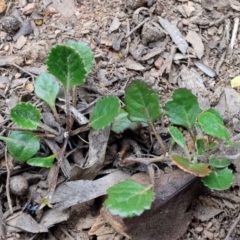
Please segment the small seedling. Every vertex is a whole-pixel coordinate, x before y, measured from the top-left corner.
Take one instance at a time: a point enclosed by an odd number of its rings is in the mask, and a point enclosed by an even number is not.
[[[231,163],[229,159],[221,157],[217,154],[213,155],[213,152],[216,152],[224,147],[230,147],[240,149],[240,142],[235,142],[230,140],[230,135],[227,128],[225,127],[221,116],[216,110],[212,109],[202,111],[199,106],[197,99],[188,89],[179,89],[174,92],[171,100],[166,103],[165,108],[165,112],[171,123],[175,125],[168,128],[169,133],[172,137],[173,144],[176,143],[184,150],[184,155],[179,155],[169,152],[165,155],[171,157],[172,161],[182,170],[196,176],[201,177],[202,182],[211,189],[220,190],[224,190],[230,188],[234,178],[232,171],[229,167]],[[125,106],[124,110],[127,112],[129,120],[147,123],[157,136],[153,123],[160,115],[162,111],[159,106],[159,100],[157,94],[143,82],[137,80],[132,82],[126,89],[125,99],[124,97]],[[130,194],[121,194],[124,190],[122,189],[123,183],[111,187],[108,191],[108,198],[105,203],[105,207],[113,214],[117,214],[123,217],[128,217],[139,214],[138,210],[138,206],[131,205],[131,209],[126,207],[126,203]],[[195,145],[195,151],[192,153],[189,152],[188,146],[180,127],[184,127],[189,133]],[[141,205],[142,212],[150,206],[149,199],[154,200],[151,190],[151,185],[144,187],[149,190],[147,200],[141,200]],[[149,163],[156,161],[163,160],[162,156],[161,157],[149,158],[147,162],[145,158],[136,158],[136,162]],[[144,191],[137,188],[133,187],[132,191],[137,195],[141,195]],[[117,199],[122,199],[118,201],[115,198],[117,193],[120,194]],[[162,147],[162,142],[160,139],[159,143]],[[126,189],[128,183],[126,181]],[[135,160],[131,158],[131,161]]]
[[[224,125],[222,118],[218,112],[213,109],[202,111],[199,106],[197,99],[189,90],[179,89],[174,92],[171,100],[166,103],[164,111],[159,107],[159,95],[141,80],[134,80],[127,86],[124,101],[125,106],[120,110],[120,100],[114,96],[107,96],[99,100],[96,104],[91,115],[88,126],[96,130],[100,130],[110,125],[112,130],[117,133],[121,133],[128,128],[134,129],[142,122],[148,125],[156,137],[162,150],[162,156],[151,158],[138,158],[135,162],[142,162],[148,165],[149,171],[152,162],[161,161],[170,156],[173,162],[182,170],[200,177],[205,185],[212,189],[223,190],[229,188],[233,181],[233,173],[229,168],[230,162],[228,158],[220,157],[213,154],[213,150],[227,147],[240,148],[240,143],[231,141],[229,131]],[[46,62],[49,73],[43,73],[36,79],[35,88],[36,95],[48,104],[52,111],[56,121],[60,123],[60,119],[55,102],[62,84],[65,94],[66,116],[65,138],[60,151],[46,157],[38,157],[41,138],[48,137],[56,137],[59,133],[41,122],[41,111],[35,106],[29,103],[20,103],[11,109],[10,115],[13,123],[19,127],[18,131],[13,131],[8,137],[0,136],[0,140],[6,141],[8,150],[15,160],[39,167],[52,167],[55,158],[61,161],[65,155],[67,144],[72,131],[73,119],[70,111],[71,103],[74,107],[76,103],[76,87],[84,83],[91,71],[94,63],[93,58],[93,53],[86,43],[67,41],[65,45],[58,45],[50,51]],[[152,183],[146,186],[130,180],[114,186],[108,190],[109,196],[104,205],[111,213],[126,217],[130,217],[141,214],[144,210],[149,209],[154,198],[153,186],[154,182],[152,177]],[[178,155],[167,151],[164,143],[153,124],[161,115],[163,111],[174,126],[168,128],[174,142],[184,149],[184,155]],[[193,153],[189,152],[187,143],[179,126],[184,128],[189,132],[196,149]],[[41,207],[49,205],[57,183],[54,182],[48,196],[42,199]],[[60,167],[56,165],[56,177]]]

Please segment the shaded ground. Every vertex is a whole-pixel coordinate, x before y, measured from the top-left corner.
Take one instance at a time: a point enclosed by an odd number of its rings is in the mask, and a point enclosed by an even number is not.
[[[143,79],[160,94],[162,106],[171,96],[173,91],[180,87],[186,87],[196,94],[203,110],[215,105],[223,115],[227,125],[231,127],[233,118],[238,122],[239,100],[230,87],[230,80],[239,75],[239,35],[237,31],[238,27],[240,6],[237,1],[216,1],[212,0],[178,1],[164,1],[156,0],[141,1],[97,0],[68,2],[67,6],[62,6],[60,2],[54,1],[56,5],[51,5],[51,0],[35,1],[35,6],[22,0],[7,3],[7,8],[2,12],[1,19],[2,27],[0,33],[0,121],[0,126],[10,126],[9,109],[20,101],[30,102],[41,105],[39,101],[34,94],[34,79],[42,72],[46,71],[45,62],[47,54],[54,45],[63,43],[68,39],[87,42],[93,50],[96,64],[92,73],[88,79],[86,86],[78,89],[78,98],[77,109],[87,116],[91,112],[94,101],[99,97],[112,94],[122,97],[126,86],[132,79]],[[230,227],[239,214],[239,208],[240,198],[238,174],[240,170],[238,162],[234,160],[233,167],[236,177],[232,189],[223,193],[211,193],[200,197],[191,207],[195,211],[187,233],[181,239],[225,239]],[[60,216],[50,215],[55,219],[59,218],[61,223],[66,216],[67,222],[57,224],[49,229],[49,233],[31,233],[32,225],[29,226],[29,233],[18,232],[20,223],[12,223],[12,228],[8,226],[6,235],[8,239],[124,239],[121,234],[116,233],[106,222],[98,217],[102,199],[96,199],[88,202],[80,207],[73,207],[70,217],[65,213]],[[11,218],[7,199],[6,186],[7,171],[5,161],[6,157],[4,146],[1,142],[0,154],[1,158],[0,166],[1,200],[0,217],[2,211],[5,219]],[[8,166],[12,176],[21,174],[25,172],[35,175],[35,180],[30,184],[34,189],[36,182],[45,180],[49,172],[42,169],[30,168],[25,165],[19,166],[8,156]],[[107,148],[108,164],[113,162],[123,143],[116,140],[116,136],[112,136]],[[173,41],[176,30],[165,28],[158,18],[166,19],[178,28],[187,44],[186,50],[180,43]],[[150,138],[148,128],[143,128],[140,134],[147,150],[153,146],[153,154],[160,155],[159,149],[155,141]],[[29,199],[29,196],[18,197],[11,195],[14,212],[18,213]],[[71,157],[71,163],[79,164],[78,159],[86,159],[87,151],[79,151],[77,158]],[[168,125],[168,119],[162,119],[163,125],[159,121],[156,125],[160,134]],[[17,30],[23,23],[27,24],[29,22],[22,36],[15,35]],[[231,235],[232,239],[240,239],[240,230],[238,225]],[[15,16],[14,22],[6,23],[6,16]],[[81,144],[83,149],[88,147],[74,138],[74,145]],[[88,142],[88,134],[81,134],[81,138]],[[1,135],[8,134],[7,130],[2,130]],[[233,135],[238,132],[238,128],[234,128]],[[75,176],[71,180],[77,180],[82,179]],[[165,167],[164,172],[169,171],[169,167]],[[236,39],[231,40],[236,32]],[[4,1],[0,1],[0,11],[1,5]],[[134,6],[137,1],[138,5]]]

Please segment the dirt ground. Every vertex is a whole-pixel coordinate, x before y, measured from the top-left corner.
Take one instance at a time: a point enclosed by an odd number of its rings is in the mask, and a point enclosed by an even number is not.
[[[93,104],[102,96],[114,95],[122,99],[127,84],[134,79],[139,79],[148,83],[160,95],[162,107],[170,98],[174,90],[180,88],[186,88],[196,95],[202,109],[213,107],[220,111],[233,136],[240,132],[239,123],[240,100],[237,86],[231,87],[231,80],[240,75],[240,36],[238,32],[240,15],[240,2],[235,0],[165,0],[73,0],[69,1],[53,0],[22,0],[8,1],[0,0],[0,135],[8,136],[9,131],[6,127],[12,126],[9,116],[9,110],[20,101],[33,103],[45,111],[47,107],[34,95],[34,83],[38,75],[46,71],[45,61],[48,53],[52,47],[58,44],[64,44],[66,40],[83,41],[88,43],[94,53],[95,65],[84,87],[78,88],[77,110],[87,116],[91,113]],[[16,163],[6,151],[4,142],[0,142],[0,239],[14,240],[19,239],[65,239],[89,239],[108,240],[127,239],[126,235],[115,226],[115,230],[99,212],[104,198],[97,195],[77,205],[69,203],[71,197],[66,197],[65,209],[57,211],[43,210],[36,213],[33,196],[37,188],[47,191],[46,180],[50,174],[49,170]],[[240,198],[240,166],[237,158],[231,165],[235,175],[235,181],[230,189],[222,192],[206,191],[192,202],[184,211],[191,212],[190,221],[181,222],[187,230],[177,227],[171,231],[184,232],[179,239],[185,240],[206,239],[223,240],[240,239],[240,226],[238,222]],[[121,139],[135,140],[140,136],[145,148],[152,154],[159,155],[159,148],[145,125],[138,135],[110,135],[107,145],[106,158],[101,170],[93,179],[99,179],[114,170],[113,162],[124,143]],[[78,167],[83,163],[77,159],[85,159],[88,155],[88,131],[82,133],[71,141],[68,150],[72,174],[69,181],[91,179],[80,176]],[[8,192],[12,177],[20,175],[29,180],[26,194],[19,196]],[[164,135],[169,122],[166,118],[156,123],[159,133]],[[58,184],[68,193],[63,172],[59,172]],[[48,144],[41,144],[41,152],[51,151]],[[162,237],[158,232],[159,239],[172,240],[171,236]],[[76,152],[70,153],[78,143],[81,147]],[[171,171],[167,165],[162,168],[165,173]],[[58,101],[61,102],[64,96],[60,94]],[[167,228],[172,224],[168,218]],[[100,149],[102,143],[97,142]],[[237,224],[230,230],[234,223]]]

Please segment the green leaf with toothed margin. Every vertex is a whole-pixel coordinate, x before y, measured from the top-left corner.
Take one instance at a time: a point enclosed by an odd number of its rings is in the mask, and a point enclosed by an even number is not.
[[[231,169],[225,168],[223,169],[217,169],[213,171],[209,174],[209,176],[204,177],[201,179],[205,186],[209,187],[210,189],[217,190],[225,190],[230,188],[234,180],[234,176]]]
[[[40,140],[37,136],[30,132],[13,131],[9,136],[9,140],[6,140],[8,150],[12,157],[16,160],[20,162],[24,162],[26,161],[33,156],[39,151],[40,147]]]
[[[79,54],[82,58],[84,62],[85,65],[85,69],[87,70],[87,76],[90,73],[93,67],[94,63],[94,55],[91,49],[88,45],[87,43],[83,42],[76,42],[71,40],[67,40],[65,44],[67,46],[74,48]]]
[[[36,129],[40,124],[41,126],[41,114],[38,108],[29,103],[26,103],[22,102],[20,103],[19,103],[11,109],[10,114],[11,118],[14,123],[20,127],[28,129]]]
[[[143,185],[136,182],[132,180],[127,180],[129,181],[122,182],[112,187],[107,190],[108,194],[108,197],[104,204],[107,209],[114,215],[118,215],[124,218],[131,217],[138,215],[138,216],[142,213],[147,209],[150,209],[152,203],[154,199],[155,195],[150,186]]]
[[[171,122],[174,124],[183,126],[190,131],[192,130],[196,121],[198,115],[201,111],[197,99],[197,97],[192,94],[189,90],[185,89],[179,89],[175,90],[172,96],[172,100],[168,101],[165,105],[166,114]]]
[[[204,132],[212,136],[220,138],[225,140],[229,140],[230,139],[230,135],[228,130],[224,125],[223,121],[219,114],[214,110],[206,110],[200,114],[198,120],[201,127]]]
[[[85,64],[83,60],[77,51],[71,47],[62,45],[59,45],[53,48],[52,48],[49,54],[46,62],[48,69],[48,71],[56,77],[63,85],[65,89],[68,89],[73,86],[79,85],[83,83],[84,83],[87,73],[87,71],[85,67]]]
[[[41,73],[37,78],[34,86],[35,88],[35,93],[37,96],[38,97],[44,101],[51,107],[53,107],[55,104],[56,99],[60,89],[60,87],[57,81],[55,80],[53,75],[48,73]]]
[[[118,98],[114,96],[108,96],[101,99],[99,100],[95,106],[93,110],[93,112],[90,119],[90,126],[95,129],[98,130],[102,129],[105,127],[109,126],[119,112],[120,108],[120,104]]]
[[[140,122],[144,122],[150,125],[160,116],[161,112],[161,110],[159,104],[159,97],[157,93],[152,89],[144,82],[139,80],[134,80],[127,86],[125,95],[124,100],[125,105],[124,109],[129,115],[129,119],[132,121]]]

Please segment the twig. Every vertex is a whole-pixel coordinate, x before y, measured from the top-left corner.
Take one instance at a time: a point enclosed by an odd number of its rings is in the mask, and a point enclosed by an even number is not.
[[[15,127],[4,126],[0,126],[0,129],[3,129],[13,131],[23,131],[37,133],[47,133],[45,132],[52,133],[47,131],[46,130],[40,129],[27,129]]]
[[[234,20],[234,26],[233,28],[231,40],[229,48],[230,52],[231,55],[232,53],[236,39],[238,29],[239,23],[239,17],[236,17]]]
[[[30,72],[26,70],[14,63],[12,63],[10,64],[17,68],[21,70],[22,72],[26,72],[28,74],[33,78],[37,77],[32,73],[30,73]]]
[[[177,45],[172,45],[171,48],[170,54],[168,59],[167,62],[168,60],[168,65],[166,69],[166,73],[170,74],[168,73],[170,73],[173,60],[174,56],[176,52],[177,47],[175,46]]]
[[[140,23],[128,33],[125,37],[126,38],[127,38],[134,32],[139,28],[145,23],[151,19],[149,17],[147,18]]]
[[[216,73],[219,74],[219,70],[221,66],[225,59],[226,54],[226,50],[222,55],[220,59],[216,65],[215,68]]]
[[[218,25],[219,24],[226,19],[228,19],[231,15],[232,17],[232,13],[230,13],[228,14],[213,22],[209,24],[209,28],[210,27],[214,25]]]
[[[125,54],[127,56],[129,51],[129,47],[131,39],[129,36],[127,39],[127,44]],[[127,21],[127,36],[130,32],[130,25],[128,17],[126,21]]]
[[[238,223],[240,220],[240,213],[237,218],[235,220],[228,233],[226,237],[225,236],[225,240],[231,240],[231,237],[230,237],[232,233],[236,227]]]
[[[66,230],[62,227],[60,227],[61,231],[69,238],[67,239],[74,240],[74,238],[66,231],[68,230]]]
[[[165,159],[167,162],[168,158],[167,160],[166,156],[162,155],[161,156],[153,158],[134,158],[130,157],[126,158],[121,161],[121,164],[132,163],[142,163],[146,165],[150,165],[152,163],[159,162],[163,162]]]
[[[7,172],[6,187],[6,191],[8,203],[10,212],[10,214],[13,214],[12,201],[11,202],[10,191],[10,187],[9,189],[10,181],[10,171],[8,163],[8,160],[7,149],[5,146],[5,159]]]
[[[4,225],[5,227],[3,216],[2,205],[0,200],[0,240],[4,240],[5,238],[5,232]]]

